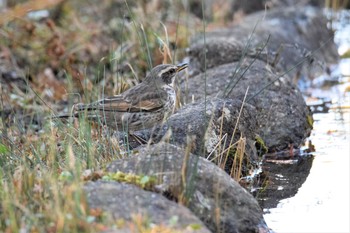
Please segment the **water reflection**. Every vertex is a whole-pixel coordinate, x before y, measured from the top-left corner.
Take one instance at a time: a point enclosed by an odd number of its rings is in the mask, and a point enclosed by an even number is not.
[[[266,188],[262,191],[257,193],[257,198],[260,204],[264,208],[273,208],[277,206],[279,200],[287,198],[295,195],[308,176],[312,165],[313,156],[303,156],[288,160],[272,160],[270,159],[263,163],[263,170],[266,174],[268,183]]]
[[[288,198],[279,202],[276,208],[269,209],[265,215],[265,219],[270,227],[277,232],[349,232],[349,169],[350,141],[350,111],[343,112],[343,116],[339,118],[339,113],[333,112],[326,114],[315,114],[314,117],[316,121],[314,125],[315,128],[311,137],[316,147],[316,153],[310,173],[305,182],[300,188],[294,197]]]
[[[294,190],[288,190],[293,193],[292,197],[284,198],[281,193],[282,200],[275,202],[268,200],[263,202],[265,214],[264,216],[267,223],[271,228],[277,232],[350,232],[349,221],[350,216],[349,197],[350,196],[349,189],[350,183],[349,174],[350,166],[349,162],[350,150],[350,58],[346,59],[342,59],[337,69],[340,77],[336,86],[318,86],[318,88],[304,91],[309,92],[310,96],[316,97],[320,100],[326,98],[330,100],[330,112],[321,114],[314,114],[314,129],[310,138],[316,149],[312,162],[305,162],[304,168],[308,168],[312,165],[309,175],[304,170],[298,171],[296,170],[287,181],[292,182],[294,177],[302,182],[302,177],[307,176],[305,182]],[[333,26],[337,30],[335,34],[335,41],[341,50],[350,47],[350,26],[349,22],[350,16],[350,11],[344,11],[340,13],[338,22],[334,22]],[[282,172],[275,173],[286,177]],[[275,191],[276,193],[280,192],[276,186]],[[285,186],[281,185],[284,191]]]

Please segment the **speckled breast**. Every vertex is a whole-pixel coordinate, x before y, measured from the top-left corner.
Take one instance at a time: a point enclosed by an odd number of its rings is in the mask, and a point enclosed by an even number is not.
[[[167,100],[164,106],[165,111],[164,118],[168,118],[172,113],[174,111],[176,100],[176,93],[174,89],[170,86],[167,86],[163,88],[167,93]]]

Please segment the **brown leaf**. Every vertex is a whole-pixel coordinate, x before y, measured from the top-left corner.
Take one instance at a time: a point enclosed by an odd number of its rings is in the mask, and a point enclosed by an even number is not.
[[[48,97],[55,100],[65,100],[67,99],[67,95],[64,83],[61,81],[57,80],[57,79],[53,72],[51,68],[46,68],[44,71],[38,74],[37,79],[33,80],[36,85],[36,89],[42,94],[46,97]]]

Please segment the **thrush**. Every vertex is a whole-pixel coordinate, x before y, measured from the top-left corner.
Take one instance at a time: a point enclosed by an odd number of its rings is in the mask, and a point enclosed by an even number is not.
[[[158,65],[152,69],[142,82],[129,89],[121,94],[105,98],[89,104],[75,104],[72,116],[75,117],[83,116],[90,121],[97,122],[119,131],[131,132],[147,128],[151,128],[156,125],[161,123],[173,113],[176,101],[176,94],[174,88],[174,80],[177,73],[189,66],[185,63],[178,65],[166,64]]]

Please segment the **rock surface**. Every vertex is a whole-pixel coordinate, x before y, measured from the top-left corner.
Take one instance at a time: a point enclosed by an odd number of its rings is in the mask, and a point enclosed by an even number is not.
[[[148,138],[152,137],[153,142],[165,141],[178,146],[185,148],[191,152],[213,161],[229,173],[232,167],[234,156],[231,155],[239,146],[238,144],[232,145],[241,139],[244,140],[244,146],[245,162],[242,169],[242,175],[246,176],[252,166],[257,165],[258,161],[258,154],[263,154],[256,150],[256,130],[258,127],[256,119],[257,114],[255,108],[248,104],[244,104],[243,109],[241,100],[216,99],[212,96],[206,101],[199,101],[195,103],[186,105],[168,119],[163,126],[153,131],[144,131],[139,135],[144,138]],[[227,156],[228,151],[230,155],[226,160],[222,158]],[[242,107],[242,112],[240,113]]]
[[[140,149],[138,154],[125,160],[117,160],[113,162],[107,167],[107,171],[112,172],[118,172],[131,173],[154,176],[158,179],[157,190],[172,199],[185,204],[196,216],[202,220],[211,231],[216,232],[236,233],[239,232],[245,233],[256,232],[267,232],[268,230],[264,221],[262,211],[257,202],[250,194],[221,169],[212,163],[200,157],[194,155],[185,150],[166,143],[159,143],[159,144]]]
[[[267,65],[263,61],[246,58],[242,63],[238,62],[226,64],[207,70],[206,74],[201,73],[188,80],[188,82],[182,84],[183,96],[184,101],[188,102],[192,100],[203,100],[205,96],[209,99],[218,96],[235,100],[243,100],[245,94],[248,89],[247,103],[255,107],[249,110],[249,117],[254,119],[258,122],[258,127],[251,124],[252,119],[245,123],[248,131],[252,130],[260,136],[270,150],[281,150],[287,148],[291,143],[298,147],[310,133],[312,126],[312,117],[300,92],[287,76],[280,77],[276,75],[273,68]],[[259,93],[265,86],[267,88]],[[247,119],[243,117],[243,122]]]
[[[266,12],[257,12],[244,18],[232,27],[206,32],[205,39],[201,34],[194,38],[188,51],[190,63],[189,78],[181,83],[182,99],[184,103],[216,97],[242,100],[249,86],[247,102],[256,109],[254,117],[258,123],[258,127],[255,131],[263,140],[270,151],[278,151],[293,147],[298,148],[309,135],[312,128],[312,116],[304,101],[301,93],[296,86],[294,78],[307,75],[312,78],[316,75],[317,70],[322,71],[326,69],[325,64],[336,62],[338,57],[331,30],[327,29],[327,20],[320,8],[310,7],[303,7],[303,11],[294,6],[286,8],[270,10]]]
[[[333,32],[327,28],[327,20],[323,13],[322,9],[310,6],[301,8],[295,6],[281,9],[273,9],[266,12],[262,11],[249,15],[238,22],[232,27],[214,30],[206,33],[205,38],[205,47],[203,35],[199,35],[194,38],[188,51],[191,58],[192,69],[203,71],[205,67],[209,68],[226,63],[237,61],[240,59],[239,55],[244,54],[249,57],[255,57],[266,62],[277,69],[281,73],[287,72],[287,75],[291,77],[299,76],[308,74],[314,76],[316,71],[324,71],[324,67],[325,63],[335,63],[338,58],[337,50],[333,38]],[[288,70],[299,64],[299,66],[292,70]],[[219,52],[219,56],[212,55]],[[206,64],[204,64],[204,56],[206,58]],[[204,55],[204,51],[207,51],[207,56]]]
[[[188,209],[171,201],[156,193],[145,191],[133,185],[111,181],[97,181],[95,182],[89,182],[84,186],[90,208],[97,209],[101,209],[109,214],[115,220],[124,222],[120,229],[111,229],[107,232],[123,232],[128,233],[134,232],[128,223],[135,221],[136,216],[141,216],[143,221],[147,223],[146,227],[152,227],[152,225],[160,225],[164,226],[168,229],[176,230],[182,232],[210,233],[210,232],[197,217],[192,214]]]
[[[280,10],[282,10],[287,7],[294,6],[295,8],[296,4],[299,8],[301,8],[308,5],[317,6],[323,7],[324,3],[323,1],[315,0],[301,0],[297,1],[293,0],[254,0],[247,1],[235,0],[230,0],[231,4],[231,11],[232,17],[237,18],[241,17],[248,14],[259,11],[270,10],[276,8]]]

